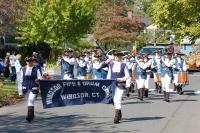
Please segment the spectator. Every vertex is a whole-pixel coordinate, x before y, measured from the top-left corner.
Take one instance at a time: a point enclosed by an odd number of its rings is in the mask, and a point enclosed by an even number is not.
[[[22,55],[18,54],[16,56],[15,68],[16,70],[16,88],[19,95],[20,96],[24,95],[22,93],[21,87],[19,86],[21,86],[20,83],[20,74],[22,67],[20,62],[21,60],[21,56]]]
[[[5,78],[9,78],[10,72],[9,68],[10,66],[10,58],[9,60],[10,53],[6,53],[6,56],[4,62],[5,66],[4,75]]]
[[[15,53],[16,55],[15,51],[13,51],[9,58],[10,60],[11,73],[10,74],[11,81],[15,81],[16,79],[16,70],[15,66],[16,58]]]
[[[5,66],[4,61],[3,63],[3,59],[0,58],[0,75],[4,72]]]

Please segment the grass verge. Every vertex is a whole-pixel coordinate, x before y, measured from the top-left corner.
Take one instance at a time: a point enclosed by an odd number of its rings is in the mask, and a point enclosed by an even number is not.
[[[7,81],[5,81],[5,78],[1,77],[0,78],[0,107],[5,106],[12,105],[17,103],[21,101],[23,99],[21,98],[17,95],[16,89],[16,85],[15,82]]]

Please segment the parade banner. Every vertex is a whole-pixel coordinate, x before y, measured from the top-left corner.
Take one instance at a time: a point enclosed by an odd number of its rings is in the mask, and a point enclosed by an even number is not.
[[[43,106],[45,108],[50,108],[63,106],[76,105],[93,103],[97,103],[106,102],[110,98],[112,94],[111,93],[113,89],[115,84],[115,80],[40,80],[39,82],[42,100]]]

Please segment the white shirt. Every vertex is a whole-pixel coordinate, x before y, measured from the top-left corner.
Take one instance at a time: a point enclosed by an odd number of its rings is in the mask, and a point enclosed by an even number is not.
[[[16,60],[15,65],[16,73],[20,73],[22,67],[19,60]]]
[[[75,65],[76,61],[76,59],[72,57],[72,58],[67,57],[63,57],[64,61],[68,62],[70,65]]]
[[[33,67],[26,66],[25,76],[26,74],[26,76],[30,76],[32,72]],[[20,77],[20,84],[22,88],[23,78],[23,71],[21,68]],[[37,79],[41,80],[42,78],[42,77],[39,70],[37,70]]]
[[[170,67],[171,67],[176,63],[174,59],[170,60],[169,58],[164,57],[162,58],[162,62],[163,62],[165,66]]]
[[[96,69],[100,69],[102,67],[103,63],[103,62],[98,61],[94,61],[93,64],[93,68]]]
[[[16,58],[16,56],[14,55],[10,55],[9,60],[10,58],[10,64],[13,68],[15,66]]]
[[[87,65],[87,62],[83,60],[77,60],[78,65],[83,68],[84,67],[88,66]]]

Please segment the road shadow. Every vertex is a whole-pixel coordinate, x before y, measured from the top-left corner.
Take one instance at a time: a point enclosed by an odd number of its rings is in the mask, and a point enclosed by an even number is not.
[[[194,102],[199,100],[189,99],[179,99],[177,100],[171,100],[171,102]]]
[[[143,100],[145,101],[136,100],[138,101],[131,101],[122,103],[123,105],[134,104],[151,104],[153,102],[147,101]]]
[[[94,132],[99,132],[114,133],[118,132],[115,130],[117,130],[115,126],[113,128],[113,122],[111,121],[103,121],[110,118],[105,117],[101,118],[102,117],[96,117],[85,115],[76,115],[58,116],[53,115],[55,114],[44,113],[46,112],[42,112],[40,113],[36,113],[36,117],[34,121],[28,124],[25,120],[25,116],[21,116],[17,115],[14,113],[0,116],[0,132],[3,133],[66,133],[71,132],[76,133],[89,132],[93,133]],[[120,132],[131,132],[124,130],[120,130]],[[101,122],[97,121],[99,118]]]
[[[146,121],[159,120],[164,118],[166,117],[138,117],[134,118],[123,118],[122,121],[125,122],[133,122],[136,121],[134,122],[139,121]]]

